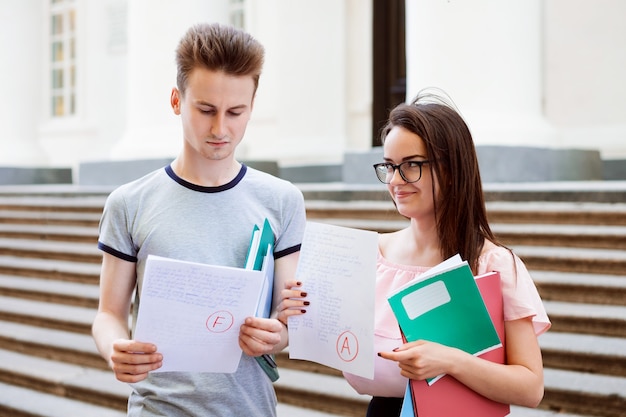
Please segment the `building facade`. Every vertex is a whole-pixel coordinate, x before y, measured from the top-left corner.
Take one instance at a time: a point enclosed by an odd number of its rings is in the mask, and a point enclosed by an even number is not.
[[[7,0],[0,2],[0,70],[7,94],[0,107],[0,166],[78,167],[83,162],[163,158],[175,158],[182,143],[180,123],[169,107],[169,96],[175,81],[174,48],[187,27],[200,21],[216,21],[237,25],[249,31],[266,46],[266,61],[251,121],[238,155],[239,159],[275,161],[282,165],[341,164],[347,152],[368,152],[376,143],[372,128],[374,66],[381,57],[373,52],[376,0]],[[603,159],[626,159],[626,27],[621,22],[626,13],[626,2],[619,0],[407,0],[391,2],[403,7],[406,73],[405,98],[409,99],[424,87],[439,87],[452,98],[468,121],[478,145],[522,146],[597,150]],[[382,30],[399,31],[394,26]]]

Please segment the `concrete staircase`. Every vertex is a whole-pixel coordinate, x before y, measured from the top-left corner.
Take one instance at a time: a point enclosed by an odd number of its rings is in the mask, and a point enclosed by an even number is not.
[[[90,327],[97,305],[100,254],[96,247],[97,227],[104,201],[110,188],[42,187],[0,187],[0,416],[33,417],[81,416],[122,417],[130,387],[116,381],[97,352],[90,335]],[[511,416],[518,417],[567,416],[626,416],[626,187],[608,193],[590,190],[550,190],[516,193],[511,190],[487,190],[489,216],[496,234],[522,257],[533,274],[553,324],[553,329],[540,338],[545,364],[546,394],[538,410],[513,407]],[[364,416],[369,397],[354,393],[337,371],[309,362],[290,360],[286,351],[278,357],[281,377],[276,384],[280,417]],[[343,186],[323,185],[302,185],[310,220],[380,231],[396,230],[406,224],[406,220],[397,214],[382,188],[365,186],[347,189]]]

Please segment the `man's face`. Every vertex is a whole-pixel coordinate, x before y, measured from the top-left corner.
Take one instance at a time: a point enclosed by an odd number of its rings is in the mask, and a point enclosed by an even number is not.
[[[234,151],[243,138],[252,111],[255,86],[251,76],[232,76],[220,71],[212,71],[201,68],[196,68],[189,74],[187,87],[183,94],[176,88],[172,89],[171,104],[175,114],[180,115],[182,121],[184,140],[184,150],[191,156],[199,156],[205,159],[216,160],[222,160],[228,158],[234,158]]]

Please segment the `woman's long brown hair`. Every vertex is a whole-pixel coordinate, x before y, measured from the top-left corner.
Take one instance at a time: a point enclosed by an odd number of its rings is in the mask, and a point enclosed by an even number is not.
[[[468,263],[476,275],[478,260],[486,239],[498,243],[489,226],[475,146],[468,126],[453,106],[441,97],[428,93],[421,93],[409,104],[400,104],[391,111],[388,122],[381,131],[382,144],[393,126],[400,126],[419,136],[424,141],[430,162],[427,166],[438,180],[439,196],[435,200],[435,212],[438,234],[443,258],[445,259],[458,253]],[[433,194],[435,189],[433,181]]]

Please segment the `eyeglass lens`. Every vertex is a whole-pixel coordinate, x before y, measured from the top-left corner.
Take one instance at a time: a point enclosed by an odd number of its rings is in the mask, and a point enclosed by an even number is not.
[[[385,184],[389,184],[392,180],[397,168],[403,180],[408,183],[413,183],[418,181],[421,179],[422,171],[422,165],[428,161],[406,161],[397,165],[390,163],[375,164],[375,169],[378,179]]]

